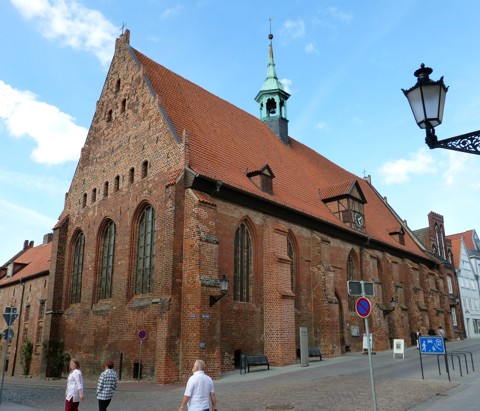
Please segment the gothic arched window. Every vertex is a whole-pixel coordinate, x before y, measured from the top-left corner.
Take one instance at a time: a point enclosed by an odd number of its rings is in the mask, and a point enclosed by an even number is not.
[[[354,259],[354,254],[352,250],[349,255],[347,261],[347,280],[350,281],[356,280],[357,275],[356,274],[356,267]],[[349,295],[348,298],[348,305],[349,311],[351,311],[355,312],[355,297]]]
[[[114,261],[114,255],[115,237],[116,227],[113,221],[109,221],[104,231],[102,245],[102,254],[101,267],[98,288],[98,299],[102,299],[111,298],[112,292],[113,267]]]
[[[72,273],[71,292],[71,296],[70,301],[72,304],[79,303],[81,299],[81,293],[82,277],[83,269],[84,247],[84,235],[81,231],[77,236],[74,246],[73,255]]]
[[[234,301],[249,302],[251,298],[251,285],[253,272],[252,265],[252,242],[250,233],[245,223],[242,223],[236,231],[234,245]]]
[[[150,205],[143,210],[138,223],[137,232],[136,264],[135,275],[135,294],[141,294],[148,293],[153,291],[153,280],[155,259],[156,233],[156,219],[154,210]]]

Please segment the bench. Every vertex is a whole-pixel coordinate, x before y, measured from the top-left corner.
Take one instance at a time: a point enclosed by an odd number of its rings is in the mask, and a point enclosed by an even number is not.
[[[311,357],[319,357],[319,361],[322,361],[322,355],[320,349],[317,347],[312,347],[314,348],[309,348],[308,353],[310,358]]]
[[[246,363],[248,372],[250,372],[250,366],[267,366],[268,368],[267,369],[269,370],[269,361],[267,356],[265,355],[247,355],[246,358]]]

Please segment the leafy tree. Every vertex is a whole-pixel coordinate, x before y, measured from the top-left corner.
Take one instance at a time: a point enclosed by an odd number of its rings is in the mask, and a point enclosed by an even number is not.
[[[25,375],[29,375],[33,352],[33,344],[27,337],[21,347],[20,357],[20,361],[23,368],[24,374]]]

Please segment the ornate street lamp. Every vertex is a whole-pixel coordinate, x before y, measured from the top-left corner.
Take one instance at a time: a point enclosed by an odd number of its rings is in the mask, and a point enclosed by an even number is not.
[[[438,141],[434,128],[442,122],[446,94],[448,90],[443,81],[443,76],[437,81],[433,81],[429,77],[433,70],[422,63],[420,68],[414,72],[417,82],[413,87],[408,90],[402,90],[408,100],[416,121],[419,127],[426,130],[426,137],[425,141],[430,149],[437,148],[441,148],[474,154],[480,154],[480,130],[450,138]]]
[[[386,318],[388,314],[394,311],[397,304],[397,298],[392,297],[391,301],[390,302],[391,309],[382,309],[384,318]]]
[[[227,275],[223,275],[222,279],[219,282],[219,287],[221,291],[222,294],[219,296],[210,296],[210,307],[211,307],[217,303],[221,298],[225,296],[228,291],[228,285],[229,281],[226,276]]]

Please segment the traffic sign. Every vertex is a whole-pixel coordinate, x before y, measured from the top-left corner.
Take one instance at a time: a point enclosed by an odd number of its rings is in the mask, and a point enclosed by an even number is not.
[[[348,293],[351,296],[367,296],[372,297],[375,295],[374,290],[374,283],[372,282],[361,281],[357,281],[349,280],[351,281],[347,281]]]
[[[441,354],[445,354],[445,346],[443,337],[429,336],[431,337],[419,337],[419,348],[421,354],[434,354],[436,355]]]
[[[359,316],[363,318],[369,317],[371,309],[371,305],[370,301],[366,298],[362,297],[357,300],[356,305],[356,311]]]
[[[7,325],[7,326],[11,326],[15,321],[17,318],[19,314],[15,312],[5,312],[7,313],[3,313],[3,316]]]
[[[146,338],[147,334],[146,330],[140,330],[138,333],[138,337],[142,340]]]
[[[3,339],[11,341],[12,340],[14,336],[14,332],[11,328],[7,328],[1,334]]]

